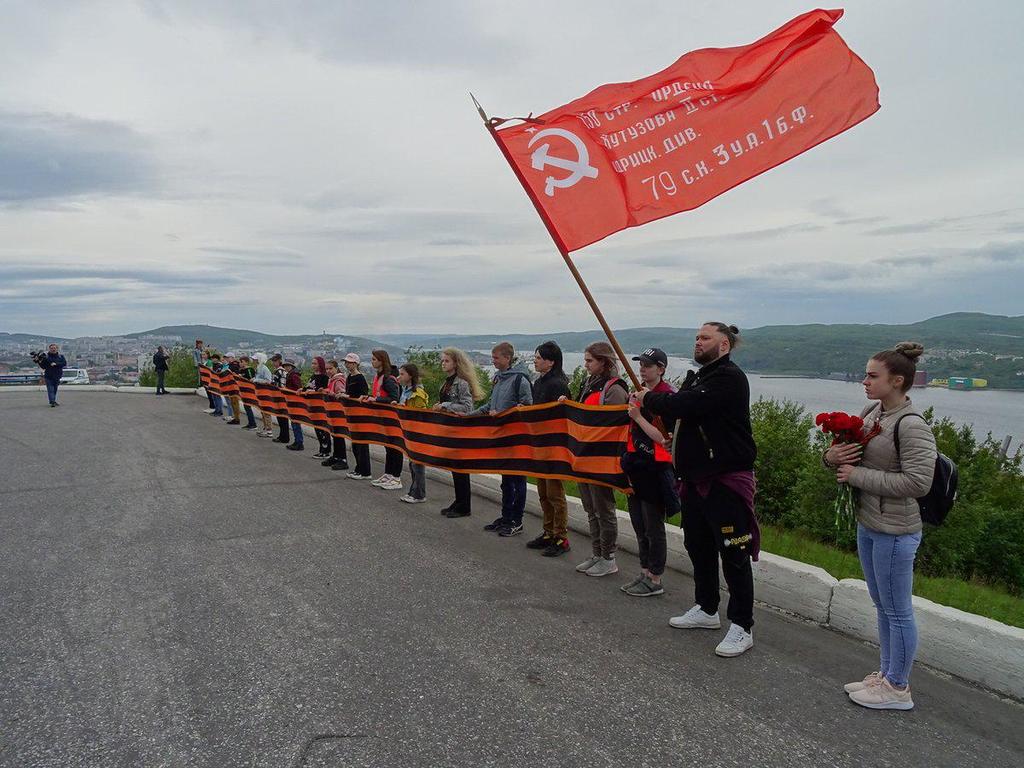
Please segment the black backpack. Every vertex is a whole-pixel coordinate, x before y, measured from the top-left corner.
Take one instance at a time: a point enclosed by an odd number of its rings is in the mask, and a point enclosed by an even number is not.
[[[926,495],[917,499],[922,521],[937,527],[942,524],[956,501],[958,485],[958,470],[954,462],[939,451],[936,458],[932,485]],[[894,445],[898,460],[900,457],[899,426],[901,421],[908,416],[920,416],[912,413],[900,416],[893,428]]]

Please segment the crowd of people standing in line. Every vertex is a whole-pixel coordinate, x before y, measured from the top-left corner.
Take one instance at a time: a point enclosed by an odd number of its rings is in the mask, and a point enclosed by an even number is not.
[[[494,414],[519,406],[571,400],[587,405],[626,405],[631,423],[621,463],[631,485],[627,511],[638,542],[640,574],[619,588],[630,597],[661,596],[667,556],[665,520],[680,512],[685,548],[693,564],[694,606],[668,623],[678,629],[719,629],[719,567],[727,583],[729,629],[714,650],[721,657],[737,657],[753,647],[753,561],[759,557],[760,535],[754,509],[756,448],[750,420],[750,393],[746,374],[729,358],[739,341],[738,328],[713,321],[702,326],[696,334],[693,358],[699,369],[689,373],[677,389],[664,379],[668,361],[665,351],[652,347],[632,359],[639,363],[642,388],[630,393],[610,344],[596,341],[584,350],[585,379],[578,392],[571,392],[558,344],[545,341],[534,352],[535,381],[516,359],[512,345],[502,341],[491,350],[495,370],[490,397],[478,407],[483,395],[473,364],[463,351],[449,347],[440,354],[445,380],[432,407],[415,363],[394,367],[385,349],[371,352],[372,382],[362,374],[359,355],[350,352],[342,362],[315,357],[309,382],[303,384],[296,365],[279,354],[235,357],[205,352],[201,341],[196,341],[195,363],[292,390],[322,391],[328,395],[439,410],[466,416]],[[822,457],[823,465],[859,491],[857,511],[858,550],[869,592],[877,610],[880,651],[880,669],[843,687],[853,702],[872,709],[912,709],[909,676],[918,641],[911,599],[914,557],[921,540],[922,523],[916,499],[924,495],[932,482],[936,452],[934,436],[908,396],[922,346],[904,342],[870,358],[863,384],[870,403],[864,410],[865,442],[833,445]],[[617,574],[616,548],[618,534],[615,495],[611,487],[579,482],[579,496],[589,521],[592,554],[574,568],[592,578]],[[543,515],[542,532],[525,545],[549,558],[569,552],[567,501],[562,480],[540,478],[536,483]],[[238,395],[220,396],[207,392],[210,413],[238,426],[244,409],[247,429],[297,451],[305,450],[301,425],[278,416],[275,438],[270,414],[261,413],[259,424],[250,405],[240,405]],[[522,534],[527,479],[510,475],[501,477],[501,515],[483,528],[504,539]],[[353,443],[352,480],[367,480],[382,490],[402,490],[403,453],[387,446],[384,471],[372,479],[368,445]],[[349,470],[345,440],[318,429],[318,460],[330,470]],[[470,477],[467,473],[452,472],[455,499],[440,512],[449,519],[471,515]],[[401,501],[421,504],[426,498],[424,466],[410,461],[410,483]]]

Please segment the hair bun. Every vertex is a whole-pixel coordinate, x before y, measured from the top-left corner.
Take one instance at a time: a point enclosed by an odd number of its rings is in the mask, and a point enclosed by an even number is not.
[[[894,350],[903,355],[912,361],[916,361],[924,352],[924,348],[920,343],[905,341],[897,343]]]
[[[729,325],[728,327],[731,332],[736,335],[740,335],[740,331],[738,327],[734,325]]]

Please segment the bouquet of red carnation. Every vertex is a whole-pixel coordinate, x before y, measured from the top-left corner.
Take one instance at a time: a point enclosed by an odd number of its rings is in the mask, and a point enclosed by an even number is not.
[[[824,433],[832,436],[834,443],[855,443],[864,445],[880,431],[880,425],[876,422],[875,426],[865,435],[863,431],[864,423],[863,418],[840,412],[829,412],[816,415],[815,423]],[[855,518],[855,501],[852,487],[847,483],[840,483],[835,504],[835,520],[837,540],[841,529],[852,529]]]

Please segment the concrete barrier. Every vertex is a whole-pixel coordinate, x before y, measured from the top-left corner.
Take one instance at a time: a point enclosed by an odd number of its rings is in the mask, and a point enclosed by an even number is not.
[[[129,393],[127,394],[155,394],[156,387],[142,387],[134,385],[85,384],[65,384],[60,387],[59,393],[71,391]],[[19,391],[46,392],[46,385],[12,385],[10,386],[0,386],[0,393],[11,391]],[[199,390],[194,388],[166,388],[167,394],[186,395],[196,395]]]
[[[919,633],[917,660],[927,665],[1015,698],[1024,699],[1024,630],[915,596],[913,602]],[[866,584],[863,580],[845,579],[837,583],[832,593],[829,626],[841,632],[874,643],[878,640],[876,611],[868,593]]]

